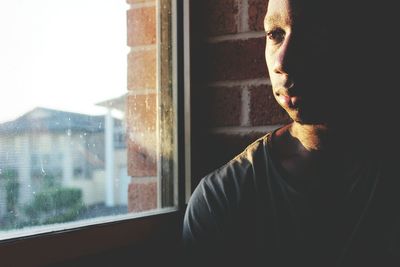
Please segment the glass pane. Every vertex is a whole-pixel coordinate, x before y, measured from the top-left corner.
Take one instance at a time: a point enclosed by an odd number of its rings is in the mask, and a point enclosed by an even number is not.
[[[69,1],[51,0],[9,0],[0,2],[0,31],[2,38],[0,45],[0,180],[0,239],[39,232],[76,226],[78,221],[84,224],[124,218],[140,212],[175,206],[176,170],[175,102],[172,66],[172,53],[171,6],[170,1],[149,1],[144,4],[127,4],[126,0],[73,0]],[[154,71],[143,74],[143,70],[154,65]],[[154,29],[153,38],[148,28]]]

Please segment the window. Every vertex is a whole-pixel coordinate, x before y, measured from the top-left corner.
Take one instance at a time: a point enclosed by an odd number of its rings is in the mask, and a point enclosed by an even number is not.
[[[177,67],[176,48],[175,1],[160,0],[140,2],[120,0],[80,0],[66,1],[51,0],[20,1],[9,0],[0,2],[0,31],[5,41],[0,44],[0,70],[3,74],[0,83],[0,240],[21,237],[138,217],[142,214],[155,214],[176,209],[178,201],[177,90],[176,71]]]

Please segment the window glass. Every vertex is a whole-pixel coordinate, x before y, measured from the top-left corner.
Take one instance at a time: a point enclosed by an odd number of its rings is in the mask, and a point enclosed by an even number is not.
[[[0,240],[16,236],[77,226],[77,222],[84,224],[119,218],[176,205],[176,108],[173,60],[172,14],[170,1],[152,1],[140,2],[121,0],[6,0],[0,2],[0,31],[2,38],[0,47]]]

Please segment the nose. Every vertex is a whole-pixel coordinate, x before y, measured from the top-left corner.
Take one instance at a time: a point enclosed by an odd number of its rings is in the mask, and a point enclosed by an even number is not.
[[[294,54],[293,44],[293,40],[292,36],[288,35],[285,39],[282,44],[278,49],[275,60],[273,68],[273,71],[278,74],[283,74],[288,75],[292,70],[292,66],[294,62],[292,61],[296,60],[293,58]]]

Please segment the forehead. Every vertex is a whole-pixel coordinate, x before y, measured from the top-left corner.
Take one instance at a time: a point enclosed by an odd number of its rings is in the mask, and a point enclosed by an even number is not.
[[[267,11],[265,19],[265,23],[274,25],[279,24],[291,24],[293,21],[293,11],[291,3],[289,0],[270,0],[268,3]]]
[[[329,16],[327,10],[329,10],[328,6],[330,1],[316,0],[269,0],[267,7],[267,11],[265,19],[265,23],[274,25],[279,24],[289,24],[291,25],[300,22],[311,23],[324,23]]]

